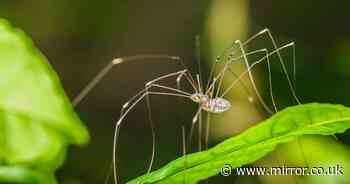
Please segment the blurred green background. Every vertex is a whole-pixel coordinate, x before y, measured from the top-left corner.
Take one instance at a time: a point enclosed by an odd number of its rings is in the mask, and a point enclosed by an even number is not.
[[[177,55],[183,58],[193,72],[197,72],[195,56],[195,35],[202,34],[202,61],[206,64],[203,73],[208,73],[212,60],[236,39],[245,39],[268,26],[280,44],[296,41],[297,69],[297,91],[303,103],[312,102],[336,103],[350,106],[349,90],[350,92],[350,28],[349,1],[277,1],[273,0],[259,1],[236,0],[196,1],[179,0],[175,1],[152,0],[146,1],[128,0],[73,1],[65,0],[0,0],[0,16],[7,19],[30,35],[58,73],[69,96],[73,99],[92,77],[96,75],[112,58],[140,54],[158,54]],[[140,61],[124,64],[117,67],[100,83],[76,109],[88,126],[92,136],[91,145],[86,148],[70,148],[66,164],[58,172],[59,181],[64,184],[82,184],[103,183],[110,170],[110,164],[112,156],[113,129],[122,104],[144,86],[146,82],[160,75],[180,70],[179,65],[163,60],[156,60],[149,62]],[[170,97],[153,97],[151,103],[157,130],[157,154],[154,168],[158,168],[181,155],[181,125],[189,126],[196,108],[195,104],[179,101]],[[151,151],[151,136],[149,126],[146,120],[146,109],[144,103],[140,103],[128,117],[121,129],[120,150],[118,151],[119,175],[122,182],[140,175],[146,171]],[[233,109],[224,116],[216,117],[212,124],[210,144],[214,145],[229,136],[235,135],[266,117],[244,98],[232,92]],[[350,164],[350,131],[338,136],[338,142],[331,138],[306,137],[301,140],[305,153],[313,153],[305,158],[311,163],[339,163]],[[292,143],[278,147],[276,152],[255,164],[259,165],[303,164],[304,158],[300,158],[300,147]],[[298,179],[287,177],[219,177],[209,178],[209,183],[275,184],[282,182],[295,184]],[[273,67],[274,84],[276,97],[282,108],[288,105],[293,105],[285,81],[279,67]],[[310,178],[302,181],[306,183],[325,183],[346,184],[350,179],[350,174],[346,174],[347,179],[339,179],[334,177],[319,179]],[[254,74],[266,98],[266,70],[260,69]],[[253,48],[272,44],[266,36],[252,43]],[[290,51],[285,53],[290,61]],[[225,83],[230,83],[228,78]]]

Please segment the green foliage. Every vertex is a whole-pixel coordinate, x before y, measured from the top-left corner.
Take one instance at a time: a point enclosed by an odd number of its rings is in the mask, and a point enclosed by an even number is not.
[[[38,183],[47,184],[56,183],[53,173],[62,163],[65,157],[66,147],[70,144],[84,145],[88,143],[89,139],[88,132],[76,114],[62,88],[59,79],[45,58],[35,47],[30,39],[21,31],[12,27],[7,21],[0,19],[0,127],[0,183]]]
[[[303,135],[313,134],[324,135],[330,135],[343,132],[350,127],[350,109],[346,107],[338,105],[311,103],[287,108],[277,113],[272,117],[260,123],[256,126],[247,130],[239,135],[231,138],[216,146],[208,150],[188,155],[177,159],[171,162],[162,168],[149,174],[137,178],[129,182],[129,184],[150,183],[181,183],[185,180],[185,183],[196,183],[209,177],[216,175],[220,172],[220,168],[229,163],[234,168],[236,168],[253,162],[263,157],[274,150],[276,145],[294,140]]]

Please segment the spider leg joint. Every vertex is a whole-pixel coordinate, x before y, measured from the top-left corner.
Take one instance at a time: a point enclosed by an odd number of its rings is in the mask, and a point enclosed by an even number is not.
[[[116,58],[112,60],[112,63],[115,65],[122,63],[124,60],[121,58]]]

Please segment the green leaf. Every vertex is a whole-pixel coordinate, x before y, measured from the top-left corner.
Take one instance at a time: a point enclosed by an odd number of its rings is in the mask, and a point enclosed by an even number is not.
[[[230,164],[234,169],[253,162],[263,157],[274,150],[276,145],[294,140],[300,136],[309,134],[330,135],[337,133],[341,133],[350,128],[350,109],[341,105],[311,103],[287,108],[277,113],[270,118],[249,129],[237,136],[230,138],[214,147],[208,150],[192,154],[176,159],[160,169],[151,173],[137,178],[129,182],[129,184],[152,183],[184,183],[194,183],[219,174],[220,170],[225,164]]]
[[[12,166],[8,167],[4,166],[0,168],[0,179],[1,183],[19,183],[21,184],[28,183],[32,184],[36,183],[55,184],[57,183],[54,176],[50,173],[46,173],[42,171],[38,172],[28,168],[16,166]]]
[[[63,162],[67,145],[71,144],[84,145],[88,143],[89,139],[89,135],[87,130],[76,114],[60,83],[58,77],[49,64],[46,59],[34,45],[30,39],[20,30],[12,27],[6,20],[0,19],[0,130],[0,183],[4,182],[3,179],[7,177],[5,173],[14,173],[14,177],[23,174],[23,178],[52,178],[54,172]],[[50,183],[42,179],[36,179],[34,183]],[[7,183],[11,181],[5,180]],[[40,175],[47,175],[44,177]]]

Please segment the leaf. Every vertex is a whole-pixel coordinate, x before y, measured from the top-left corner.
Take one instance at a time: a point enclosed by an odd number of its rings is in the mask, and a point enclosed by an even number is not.
[[[51,174],[53,173],[37,172],[32,170],[24,167],[12,166],[8,167],[4,166],[0,168],[0,181],[3,183],[24,183],[39,183],[52,184],[56,184],[55,177]]]
[[[230,138],[214,147],[206,151],[190,154],[185,157],[179,158],[169,163],[165,166],[158,170],[137,178],[129,182],[129,184],[152,183],[184,183],[194,183],[219,174],[220,170],[225,164],[230,164],[234,169],[253,162],[263,157],[274,150],[276,145],[294,140],[300,136],[309,134],[330,135],[337,133],[341,133],[350,128],[350,109],[341,105],[311,103],[287,108],[277,113],[270,118],[249,129],[237,136]]]
[[[0,19],[0,131],[0,183],[4,182],[4,179],[8,177],[7,174],[14,173],[14,183],[16,177],[23,178],[38,178],[33,182],[28,183],[48,183],[50,182],[39,178],[53,178],[53,173],[63,162],[67,145],[71,144],[84,145],[88,143],[89,139],[89,135],[87,130],[76,114],[60,83],[58,77],[49,64],[44,56],[35,47],[31,40],[22,31],[12,27],[6,20]],[[45,177],[41,177],[42,173],[47,173]],[[8,184],[10,180],[5,180]]]

